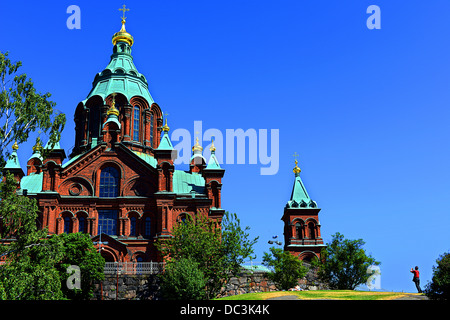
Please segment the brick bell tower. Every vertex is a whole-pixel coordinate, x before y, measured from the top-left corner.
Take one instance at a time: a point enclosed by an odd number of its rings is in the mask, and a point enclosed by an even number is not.
[[[284,249],[290,252],[294,255],[307,262],[311,261],[315,257],[320,258],[320,252],[325,245],[321,236],[319,218],[320,207],[318,208],[317,203],[310,198],[300,177],[301,170],[298,166],[298,161],[295,159],[295,166],[293,170],[295,178],[291,196],[284,209],[284,213],[281,219],[284,223]]]

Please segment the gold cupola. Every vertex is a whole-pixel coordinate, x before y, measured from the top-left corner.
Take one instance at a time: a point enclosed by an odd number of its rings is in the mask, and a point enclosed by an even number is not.
[[[125,15],[125,11],[129,11],[129,9],[125,8],[125,5],[122,6],[124,7],[118,10],[123,11],[122,22],[122,26],[120,30],[113,35],[112,40],[113,45],[116,45],[117,42],[124,42],[132,46],[134,42],[133,36],[126,31],[125,25],[126,19]]]
[[[195,154],[196,152],[196,151],[201,153],[203,151],[203,147],[202,146],[201,147],[199,143],[199,139],[200,138],[196,137],[196,142],[194,146],[193,145],[192,150]]]
[[[299,161],[295,160],[295,168],[294,166],[293,171],[297,176],[301,171],[301,170],[298,166],[298,162]]]

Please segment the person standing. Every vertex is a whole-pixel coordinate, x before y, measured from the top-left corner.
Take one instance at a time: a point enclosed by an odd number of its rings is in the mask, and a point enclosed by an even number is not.
[[[411,268],[410,272],[414,274],[413,276],[413,280],[412,280],[415,284],[418,291],[418,293],[422,293],[420,286],[419,270],[418,266],[415,266],[415,269]]]

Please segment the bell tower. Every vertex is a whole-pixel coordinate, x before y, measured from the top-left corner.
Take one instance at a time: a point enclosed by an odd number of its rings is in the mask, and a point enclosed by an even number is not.
[[[309,262],[315,257],[320,258],[320,252],[325,245],[321,236],[319,217],[320,208],[318,208],[317,203],[310,198],[300,177],[301,170],[298,166],[298,161],[295,159],[295,167],[293,168],[294,176],[294,184],[290,199],[287,203],[284,209],[284,213],[281,219],[284,223],[284,250],[289,251],[300,259]]]

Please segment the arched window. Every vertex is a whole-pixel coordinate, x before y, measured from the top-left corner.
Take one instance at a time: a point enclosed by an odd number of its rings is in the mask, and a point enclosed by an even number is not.
[[[136,236],[136,227],[137,221],[136,217],[131,217],[130,220],[130,236]]]
[[[71,229],[71,218],[67,216],[65,217],[64,218],[64,233],[70,233]]]
[[[154,122],[154,117],[153,113],[150,113],[150,146],[153,147],[153,131],[154,127],[153,120]]]
[[[119,174],[117,170],[115,168],[111,167],[106,167],[101,171],[100,178],[100,184],[99,197],[117,197],[118,195],[118,188]]]
[[[296,238],[299,239],[303,239],[303,230],[302,230],[303,228],[301,223],[297,223],[295,224],[296,234]]]
[[[310,239],[315,239],[315,224],[313,222],[309,222],[308,224]]]
[[[150,217],[146,217],[144,223],[144,233],[145,237],[150,237],[151,235],[151,219]]]
[[[78,228],[78,232],[85,233],[86,231],[85,227],[86,223],[85,225],[86,220],[85,217],[82,216],[78,218],[79,222],[78,220],[79,223]]]
[[[134,108],[133,119],[133,140],[135,141],[139,141],[139,136],[140,118],[140,110],[139,106],[135,106]]]

